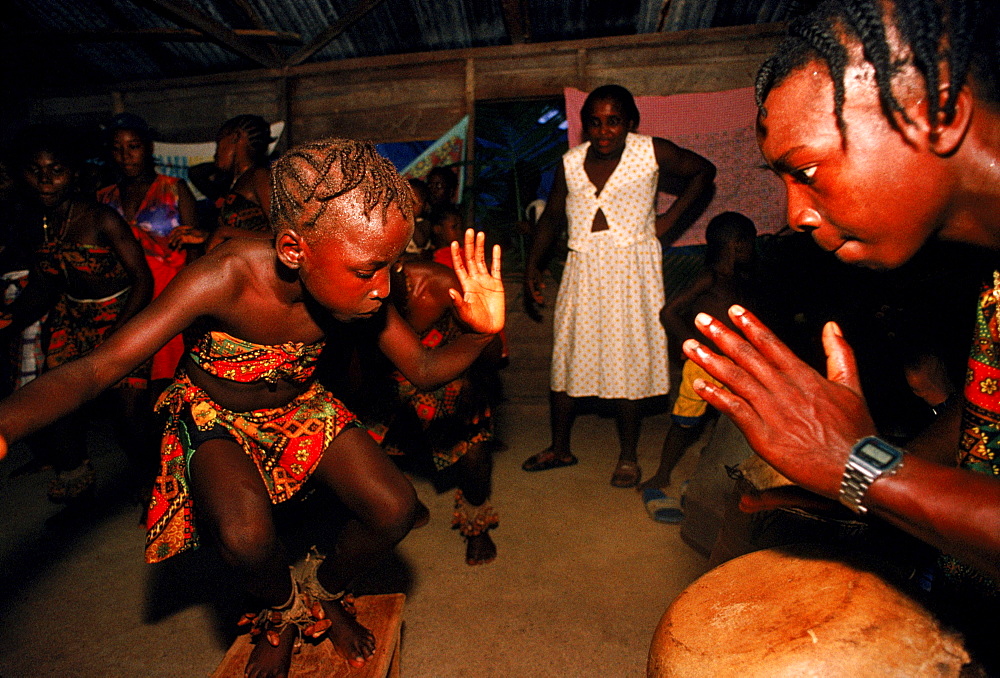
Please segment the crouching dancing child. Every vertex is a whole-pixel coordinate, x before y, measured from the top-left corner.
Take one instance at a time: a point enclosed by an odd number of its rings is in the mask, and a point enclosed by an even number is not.
[[[468,367],[504,324],[504,300],[498,247],[493,250],[492,270],[485,263],[483,234],[465,233],[463,262],[457,242],[452,247],[462,292],[450,291],[456,312],[469,331],[442,349],[427,350],[387,300],[391,267],[412,237],[413,223],[410,188],[370,144],[331,138],[295,148],[280,159],[273,170],[272,222],[276,240],[233,240],[183,270],[151,305],[92,353],[47,374],[0,403],[0,458],[9,443],[68,413],[112,384],[197,320],[199,335],[157,406],[170,416],[162,444],[161,469],[150,508],[146,558],[154,563],[198,545],[194,513],[214,531],[222,554],[248,590],[267,607],[253,619],[256,641],[245,675],[255,677],[287,675],[293,646],[303,633],[317,639],[325,634],[352,665],[362,666],[374,651],[376,640],[342,605],[343,588],[362,571],[376,563],[411,529],[417,504],[413,487],[338,400],[312,378],[325,339],[343,331],[340,323],[370,318],[382,324],[378,345],[408,379],[424,388],[448,381]],[[300,582],[289,576],[289,560],[275,532],[270,506],[292,497],[312,474],[331,487],[353,514],[330,557],[310,561]]]

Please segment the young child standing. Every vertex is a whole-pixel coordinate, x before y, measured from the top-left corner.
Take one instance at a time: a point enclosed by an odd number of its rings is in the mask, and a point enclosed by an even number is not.
[[[668,333],[679,345],[693,336],[693,318],[700,312],[726,318],[724,311],[734,304],[747,305],[752,292],[756,228],[749,218],[736,212],[724,212],[711,220],[706,229],[706,244],[705,267],[688,288],[675,297],[663,310],[661,318]],[[658,522],[675,523],[684,519],[677,498],[667,497],[663,492],[670,484],[671,472],[689,446],[697,440],[709,415],[707,404],[693,388],[694,379],[712,379],[707,373],[691,360],[685,360],[682,369],[682,379],[672,411],[672,423],[664,441],[658,471],[638,486],[651,517]]]
[[[381,349],[412,382],[426,388],[451,379],[466,368],[504,325],[504,303],[499,250],[494,250],[492,271],[485,266],[484,237],[466,233],[463,262],[457,242],[451,246],[462,291],[448,291],[459,317],[470,331],[439,350],[429,351],[388,303],[390,269],[413,234],[410,188],[370,144],[327,138],[289,151],[275,166],[272,203],[274,240],[233,239],[183,270],[150,306],[90,354],[47,374],[0,403],[0,457],[7,444],[68,413],[142,363],[170,338],[197,321],[200,335],[183,360],[175,382],[164,393],[158,406],[170,416],[162,445],[161,470],[150,508],[146,558],[155,563],[198,544],[194,512],[214,531],[220,550],[248,591],[260,599],[265,609],[252,619],[257,641],[247,668],[248,677],[287,675],[293,645],[298,635],[327,636],[351,664],[361,666],[373,653],[376,640],[341,604],[344,586],[386,554],[411,529],[416,505],[413,487],[342,405],[312,377],[325,339],[343,330],[341,323],[368,319],[384,324],[377,337]],[[294,495],[311,475],[330,486],[353,514],[331,556],[311,563],[300,580],[290,577],[288,558],[275,532],[270,506]]]
[[[372,436],[391,454],[424,454],[431,457],[435,471],[452,470],[457,485],[452,524],[466,542],[465,559],[468,565],[486,564],[495,559],[497,550],[489,532],[499,524],[498,515],[490,503],[492,472],[492,456],[489,442],[493,436],[492,412],[487,384],[501,355],[502,342],[499,335],[475,364],[456,378],[434,389],[419,389],[396,370],[388,376],[386,393],[373,391],[370,378],[366,380],[367,396],[377,401],[370,404]],[[398,263],[393,273],[392,300],[397,310],[413,328],[425,346],[438,350],[463,333],[447,292],[457,284],[456,274],[451,268],[432,261],[407,261]]]

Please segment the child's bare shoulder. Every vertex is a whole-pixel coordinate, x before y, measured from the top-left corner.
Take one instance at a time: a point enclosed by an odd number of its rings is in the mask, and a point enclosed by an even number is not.
[[[226,241],[188,266],[183,271],[191,281],[213,288],[226,288],[233,291],[234,296],[239,296],[248,286],[269,285],[277,277],[274,247],[269,242],[253,239],[234,239]]]

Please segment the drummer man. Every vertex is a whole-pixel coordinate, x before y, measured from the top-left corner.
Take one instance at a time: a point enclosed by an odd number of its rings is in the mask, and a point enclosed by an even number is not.
[[[1000,251],[1000,52],[1000,2],[973,0],[835,0],[791,24],[789,37],[762,67],[757,79],[758,138],[765,160],[787,185],[789,225],[812,233],[816,242],[845,262],[875,268],[894,268],[906,262],[932,236]],[[704,313],[696,317],[696,326],[729,360],[692,339],[685,342],[684,353],[727,386],[727,390],[699,380],[694,384],[705,400],[735,421],[757,453],[798,485],[864,512],[874,513],[953,556],[951,571],[966,570],[984,582],[980,592],[997,592],[989,578],[1000,581],[1000,385],[1000,330],[997,323],[1000,276],[998,272],[984,287],[965,389],[961,450],[941,448],[935,459],[899,451],[880,440],[860,389],[853,353],[835,322],[824,327],[823,341],[828,357],[826,378],[803,363],[750,313],[735,305],[728,314],[743,337]],[[996,605],[981,605],[984,634],[998,633]]]

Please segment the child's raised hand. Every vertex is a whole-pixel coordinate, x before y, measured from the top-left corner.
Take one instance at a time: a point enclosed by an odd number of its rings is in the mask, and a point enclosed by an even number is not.
[[[505,321],[505,295],[501,278],[501,250],[498,244],[493,246],[492,268],[488,270],[485,260],[485,235],[482,231],[477,234],[471,228],[466,230],[464,242],[464,258],[461,253],[462,249],[457,241],[452,241],[451,250],[454,269],[462,288],[461,294],[455,289],[448,290],[459,317],[472,331],[484,334],[494,334],[503,329]]]

